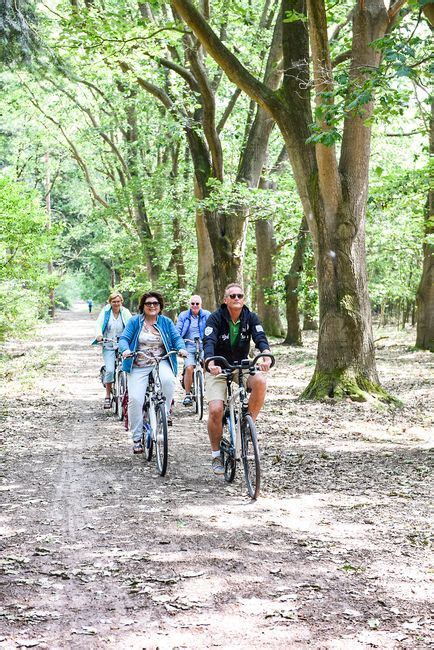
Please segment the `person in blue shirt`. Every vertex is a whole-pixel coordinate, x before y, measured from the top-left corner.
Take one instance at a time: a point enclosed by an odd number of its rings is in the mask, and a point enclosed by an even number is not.
[[[121,293],[114,291],[108,296],[108,304],[103,307],[98,316],[95,327],[95,338],[92,344],[102,343],[102,347],[105,370],[103,381],[106,391],[106,395],[104,401],[104,409],[110,409],[112,397],[112,385],[114,380],[116,340],[123,331],[125,326],[131,318],[131,314],[129,310],[123,306],[123,298]]]
[[[131,318],[119,339],[119,348],[123,357],[123,368],[128,374],[128,412],[129,424],[133,440],[133,454],[143,453],[144,449],[142,444],[143,418],[142,410],[148,382],[148,378],[154,367],[153,358],[160,358],[175,349],[182,357],[187,355],[184,342],[178,333],[172,321],[161,313],[164,307],[164,300],[162,295],[155,291],[149,291],[141,296],[139,304],[139,314]],[[176,352],[160,362],[159,373],[163,394],[165,398],[166,411],[168,415],[173,396],[177,371],[177,361]],[[130,354],[139,351],[143,353],[134,359]]]
[[[185,342],[188,355],[187,356],[184,363],[184,382],[185,396],[183,402],[183,406],[192,406],[192,401],[191,390],[195,360],[194,356],[196,348],[194,343],[190,343],[199,337],[202,343],[207,319],[211,315],[209,311],[202,309],[202,298],[198,295],[192,295],[190,301],[190,308],[180,313],[177,320],[176,329]]]

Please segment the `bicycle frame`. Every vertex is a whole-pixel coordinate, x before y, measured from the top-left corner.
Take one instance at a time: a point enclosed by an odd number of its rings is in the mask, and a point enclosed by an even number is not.
[[[248,411],[248,401],[247,392],[243,384],[243,374],[241,369],[238,376],[238,386],[234,389],[232,385],[233,381],[232,372],[228,372],[226,377],[227,385],[227,397],[225,405],[226,410],[229,414],[228,425],[231,438],[231,445],[234,450],[234,455],[236,460],[241,460],[241,423],[242,419]],[[241,404],[241,413],[240,411],[239,404]]]
[[[248,494],[253,499],[258,498],[260,487],[260,457],[255,424],[248,410],[248,393],[243,380],[243,374],[255,375],[256,369],[256,362],[261,357],[270,357],[272,361],[271,366],[275,363],[274,357],[269,353],[261,353],[252,360],[245,359],[234,365],[229,364],[223,357],[212,357],[207,359],[205,363],[206,370],[211,361],[222,367],[222,372],[225,376],[227,387],[227,394],[223,418],[223,433],[220,444],[220,449],[224,464],[224,474],[226,482],[233,482],[235,475],[237,461],[242,461]],[[228,433],[227,439],[224,434],[225,427]]]

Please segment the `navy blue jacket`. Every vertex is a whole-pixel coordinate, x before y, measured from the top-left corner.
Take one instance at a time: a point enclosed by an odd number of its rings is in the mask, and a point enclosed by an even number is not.
[[[213,312],[207,320],[203,342],[205,359],[214,356],[222,356],[230,363],[248,358],[251,338],[260,352],[269,349],[269,344],[260,321],[256,313],[252,312],[244,305],[240,314],[240,327],[238,343],[235,348],[231,348],[229,326],[230,316],[226,305],[224,303],[220,308]]]

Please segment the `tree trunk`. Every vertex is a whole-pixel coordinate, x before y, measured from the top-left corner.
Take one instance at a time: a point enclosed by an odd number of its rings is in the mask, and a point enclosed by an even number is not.
[[[293,257],[290,269],[285,278],[286,311],[287,327],[287,332],[284,343],[288,345],[301,346],[302,340],[300,324],[298,300],[300,279],[303,266],[307,234],[307,224],[304,216],[300,225]]]
[[[318,324],[316,316],[317,302],[317,284],[315,268],[315,263],[312,251],[310,251],[306,256],[304,268],[305,268],[305,285],[303,289],[303,331],[318,331]]]
[[[141,188],[140,175],[139,171],[141,162],[139,156],[139,131],[137,121],[137,113],[135,101],[137,90],[135,87],[130,93],[129,101],[126,108],[127,120],[127,141],[128,145],[127,156],[128,166],[133,184],[132,190],[133,213],[140,242],[146,262],[147,270],[153,287],[157,285],[161,271],[161,267],[158,253],[155,249],[154,239],[151,230],[146,209],[145,199]]]
[[[214,278],[213,273],[214,259],[214,255],[204,218],[202,209],[196,209],[196,230],[198,267],[197,276],[196,291],[202,298],[204,308],[212,311],[216,309],[217,303],[214,287]]]
[[[365,246],[363,228],[356,231],[350,228],[345,232],[341,225],[350,222],[350,214],[354,209],[349,206],[346,220],[343,216],[339,219],[341,233],[338,242],[335,233],[321,233],[322,237],[318,244],[317,272],[320,310],[320,323],[317,361],[314,376],[303,394],[305,398],[343,397],[348,396],[355,400],[365,400],[368,393],[383,399],[389,400],[388,396],[379,385],[375,362],[370,303],[368,297],[365,258]]]
[[[198,288],[203,299],[210,307],[219,305],[222,300],[225,286],[230,282],[242,282],[242,271],[247,223],[247,212],[245,208],[237,210],[236,205],[233,210],[227,212],[207,209],[198,209],[196,216],[196,229],[198,241]],[[204,142],[193,130],[187,132],[195,175],[195,196],[200,200],[207,198],[210,194],[208,182],[212,176],[212,168],[208,150]],[[213,297],[209,292],[209,281],[211,275],[213,282]]]
[[[45,198],[47,221],[46,227],[49,232],[52,226],[51,195],[51,180],[49,158],[48,151],[45,155]],[[51,318],[54,318],[55,312],[55,291],[53,286],[51,286],[51,282],[53,274],[53,262],[50,258],[47,267],[50,282],[48,299],[49,297],[49,314]]]
[[[255,223],[256,249],[257,262],[256,269],[256,309],[267,334],[278,337],[282,336],[283,330],[280,317],[278,301],[274,286],[276,243],[274,236],[274,227],[271,219],[267,220],[258,219]]]
[[[394,401],[379,385],[375,361],[370,304],[367,289],[364,234],[367,196],[371,133],[369,122],[373,108],[372,100],[368,100],[362,107],[346,114],[343,129],[339,165],[335,146],[308,142],[312,117],[310,93],[311,84],[309,64],[312,60],[313,78],[319,115],[325,115],[334,89],[324,0],[282,0],[282,16],[293,10],[307,14],[308,24],[300,20],[283,23],[282,40],[284,74],[282,87],[276,92],[255,78],[223,44],[195,8],[191,0],[172,0],[172,4],[228,76],[275,119],[284,139],[313,242],[317,270],[320,319],[317,363],[313,378],[302,396],[309,398],[338,397],[346,396],[361,400],[371,395],[385,401]],[[348,99],[368,81],[370,72],[378,67],[381,54],[370,44],[383,36],[390,24],[390,17],[384,3],[377,0],[364,0],[354,6]],[[330,127],[323,118],[318,118],[319,131],[329,136]]]
[[[422,275],[417,293],[417,326],[416,347],[434,352],[434,244],[427,239],[429,236],[434,237],[434,190],[432,186],[429,191],[428,199],[428,203],[425,214],[425,242],[423,246],[423,266]],[[430,153],[432,159],[434,156],[434,98],[431,104],[430,135]]]

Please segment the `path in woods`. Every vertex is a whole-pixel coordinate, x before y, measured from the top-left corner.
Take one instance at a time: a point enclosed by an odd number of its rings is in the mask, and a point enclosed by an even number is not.
[[[0,612],[0,647],[78,648],[426,648],[433,639],[429,600],[429,450],[432,431],[432,355],[412,350],[407,340],[387,341],[378,352],[380,372],[386,388],[406,401],[403,409],[379,408],[373,404],[309,404],[295,400],[314,368],[314,342],[299,350],[275,346],[279,366],[273,371],[266,410],[259,423],[264,475],[263,496],[254,504],[245,496],[241,475],[231,487],[210,473],[206,428],[178,400],[170,436],[170,463],[166,478],[158,477],[154,465],[132,455],[129,436],[112,415],[102,410],[103,390],[97,379],[101,353],[89,346],[94,323],[82,304],[72,311],[61,312],[34,342],[9,344],[9,353],[27,352],[13,359],[2,381],[1,428],[4,454],[1,502],[3,543]]]

